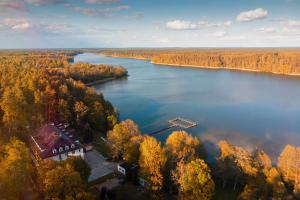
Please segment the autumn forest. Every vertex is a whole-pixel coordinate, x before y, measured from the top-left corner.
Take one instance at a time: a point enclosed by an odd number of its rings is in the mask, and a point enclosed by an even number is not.
[[[249,71],[262,72],[269,72],[278,74],[299,75],[300,73],[300,53],[299,49],[274,49],[270,48],[252,49],[247,48],[243,49],[239,48],[217,49],[204,49],[178,48],[180,49],[172,48],[170,49],[129,49],[105,50],[101,52],[106,55],[118,57],[123,57],[149,60],[153,63],[158,64],[185,66],[219,69],[228,69]]]
[[[216,68],[228,68],[287,74],[300,74],[299,50],[236,50],[194,49],[116,50],[81,50],[0,51],[0,195],[1,199],[40,199],[57,200],[125,199],[122,195],[129,193],[127,188],[96,190],[93,184],[103,183],[104,178],[92,183],[87,181],[92,169],[82,158],[71,157],[63,161],[43,160],[37,164],[33,162],[29,139],[35,130],[46,123],[59,122],[70,126],[83,145],[92,145],[112,163],[126,162],[132,166],[138,166],[137,176],[145,181],[146,185],[142,188],[138,182],[138,178],[133,176],[124,178],[124,184],[129,184],[143,191],[141,199],[238,199],[242,200],[255,199],[300,199],[300,148],[287,144],[276,161],[271,159],[264,151],[257,149],[252,152],[241,146],[236,146],[225,140],[219,141],[216,145],[219,150],[218,155],[209,161],[207,150],[200,138],[192,135],[185,131],[173,131],[164,142],[142,132],[137,124],[130,119],[120,121],[118,110],[100,93],[91,86],[108,80],[125,79],[128,75],[127,69],[121,66],[114,66],[105,64],[73,63],[75,55],[85,52],[100,53],[110,56],[126,57],[150,60],[155,63],[201,66],[208,66]]]

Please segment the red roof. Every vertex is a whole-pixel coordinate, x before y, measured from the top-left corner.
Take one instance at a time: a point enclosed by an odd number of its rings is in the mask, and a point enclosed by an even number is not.
[[[37,130],[34,135],[31,136],[31,140],[36,149],[39,153],[41,158],[43,159],[72,151],[79,149],[84,148],[79,142],[75,140],[73,135],[65,129],[63,125],[59,124],[60,125],[55,125],[54,123],[50,123],[44,125],[38,129]]]

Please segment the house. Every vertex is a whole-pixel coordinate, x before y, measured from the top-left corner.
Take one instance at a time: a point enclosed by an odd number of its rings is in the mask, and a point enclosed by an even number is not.
[[[119,173],[120,173],[124,176],[125,176],[127,180],[130,180],[134,182],[137,181],[138,171],[138,166],[136,165],[132,165],[126,162],[121,162],[123,163],[118,164],[117,168]]]
[[[125,176],[126,176],[126,175],[130,169],[131,167],[127,162],[123,162],[123,163],[118,164],[117,168],[119,173],[120,173]]]
[[[64,160],[71,156],[81,156],[84,160],[85,150],[84,146],[80,144],[78,140],[76,140],[73,134],[65,128],[67,127],[62,124],[48,123],[37,129],[34,134],[30,136],[31,149],[33,154],[36,161],[40,161],[46,159],[50,159],[58,161]]]

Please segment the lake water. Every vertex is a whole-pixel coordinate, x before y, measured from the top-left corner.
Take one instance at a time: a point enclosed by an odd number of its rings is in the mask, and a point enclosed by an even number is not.
[[[152,64],[148,61],[120,58],[105,57],[100,55],[86,53],[75,56],[75,62],[101,63],[125,66],[128,70],[130,76],[126,79],[118,80],[95,86],[98,92],[102,93],[120,112],[121,119],[131,118],[138,123],[143,133],[149,133],[167,126],[167,120],[179,116],[198,122],[199,126],[186,130],[195,136],[199,136],[209,149],[209,151],[214,149],[214,145],[221,139],[226,139],[236,145],[240,145],[250,150],[257,148],[265,150],[271,157],[276,158],[286,144],[300,145],[300,77],[283,76],[267,74],[232,71],[186,68],[157,65]],[[172,129],[154,136],[163,142]]]

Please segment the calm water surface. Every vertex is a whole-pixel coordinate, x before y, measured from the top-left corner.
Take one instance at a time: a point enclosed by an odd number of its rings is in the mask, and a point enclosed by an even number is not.
[[[199,126],[187,131],[200,137],[211,150],[219,140],[226,139],[234,144],[243,146],[249,150],[257,148],[263,149],[275,158],[286,144],[300,145],[300,77],[295,77],[232,71],[172,67],[151,64],[147,61],[130,59],[105,57],[100,55],[86,53],[75,56],[75,62],[103,63],[123,66],[127,68],[130,76],[126,79],[118,80],[95,86],[98,92],[102,92],[107,99],[121,112],[121,119],[130,118],[137,122],[144,133],[148,133],[167,126],[167,120],[179,116],[199,122]],[[171,130],[155,135],[163,142]]]

